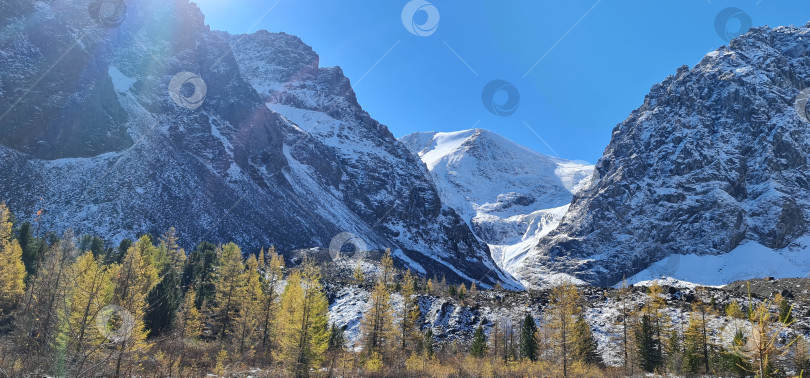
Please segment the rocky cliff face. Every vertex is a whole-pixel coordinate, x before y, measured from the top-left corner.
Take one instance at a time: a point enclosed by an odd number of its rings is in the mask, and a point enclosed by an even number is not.
[[[265,32],[236,36],[208,29],[198,8],[186,0],[129,2],[122,18],[115,13],[99,14],[93,3],[85,0],[23,2],[0,0],[3,36],[0,61],[0,195],[22,219],[30,219],[42,207],[42,227],[59,230],[72,227],[80,233],[97,233],[114,240],[176,227],[185,244],[201,240],[237,242],[249,251],[273,244],[283,250],[327,246],[341,232],[357,234],[369,248],[392,247],[399,262],[425,275],[446,275],[449,280],[478,281],[488,286],[503,280],[509,288],[515,285],[491,260],[487,246],[478,240],[453,209],[443,204],[422,163],[358,105],[349,82],[338,67],[320,68],[317,55],[296,37]]]
[[[613,130],[611,141],[597,165],[592,186],[575,196],[559,227],[540,241],[534,256],[522,267],[520,275],[542,285],[537,272],[550,271],[566,272],[591,283],[610,285],[645,268],[654,262],[672,254],[720,255],[730,251],[747,239],[774,249],[785,248],[808,231],[807,221],[810,217],[810,174],[808,163],[810,152],[810,124],[794,110],[794,103],[800,91],[810,86],[810,29],[804,27],[756,28],[706,56],[694,68],[682,67],[674,75],[653,87],[641,106]]]

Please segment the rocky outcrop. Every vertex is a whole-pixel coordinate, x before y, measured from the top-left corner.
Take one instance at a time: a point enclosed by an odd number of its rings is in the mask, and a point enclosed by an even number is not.
[[[613,130],[611,141],[597,165],[592,187],[575,196],[559,227],[539,242],[537,253],[521,270],[521,277],[534,277],[538,271],[551,270],[568,273],[594,284],[611,285],[671,254],[724,254],[747,239],[775,249],[785,247],[808,231],[807,222],[810,217],[810,173],[808,169],[810,126],[793,108],[798,93],[810,85],[810,29],[805,27],[754,28],[706,56],[694,68],[682,67],[675,74],[653,87],[641,106]]]

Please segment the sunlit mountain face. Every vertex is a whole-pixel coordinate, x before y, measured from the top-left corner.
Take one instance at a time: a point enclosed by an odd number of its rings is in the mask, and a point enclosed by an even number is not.
[[[104,2],[101,7],[81,1],[40,2],[13,9],[18,16],[5,18],[6,29],[15,31],[14,37],[5,40],[2,77],[3,89],[14,89],[1,99],[3,169],[29,179],[4,180],[0,185],[14,211],[33,220],[36,211],[43,209],[42,225],[60,232],[69,228],[106,237],[113,243],[147,232],[157,235],[175,226],[181,241],[189,248],[201,240],[237,242],[250,253],[273,244],[286,254],[297,248],[328,247],[337,236],[349,232],[370,249],[391,248],[400,263],[425,275],[446,276],[452,281],[521,287],[493,262],[487,245],[474,237],[467,224],[441,200],[422,163],[359,106],[348,79],[338,67],[320,68],[318,55],[297,37],[263,31],[243,36],[209,30],[199,9],[188,1],[144,1],[132,3]]]
[[[0,0],[0,376],[442,376],[633,376],[649,373],[676,376],[800,376],[810,370],[810,113],[810,26],[754,27],[750,13],[731,6],[714,15],[714,33],[727,43],[656,83],[614,131],[596,164],[561,158],[521,112],[551,112],[520,82],[487,77],[486,68],[467,61],[440,32],[461,22],[451,5],[407,0],[392,14],[380,12],[379,20],[392,19],[401,34],[424,41],[428,37],[463,70],[482,84],[469,97],[486,117],[525,128],[556,156],[542,154],[515,140],[479,126],[418,124],[400,139],[362,107],[354,90],[371,70],[354,81],[339,67],[323,67],[318,52],[295,35],[262,30],[243,35],[211,29],[198,6],[188,0]],[[524,80],[602,2],[596,0],[523,76]],[[502,39],[496,20],[510,13],[472,2],[471,9],[491,10],[485,30]],[[394,86],[376,95],[392,108],[425,111],[393,100]],[[528,37],[499,45],[511,51],[535,40]],[[579,112],[598,100],[589,94],[577,99]],[[397,46],[411,43],[401,38],[374,62],[373,69]],[[523,28],[530,16],[515,17],[509,28]],[[443,83],[423,91],[431,99],[447,85]],[[402,70],[430,70],[443,65],[418,64]]]

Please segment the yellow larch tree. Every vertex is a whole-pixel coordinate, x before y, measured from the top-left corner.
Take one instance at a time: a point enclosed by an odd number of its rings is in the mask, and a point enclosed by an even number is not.
[[[417,340],[421,337],[420,328],[418,322],[421,315],[418,299],[415,294],[415,280],[410,270],[407,270],[403,278],[401,294],[403,297],[403,309],[400,318],[399,350],[406,355],[408,351],[406,349],[409,345],[413,346],[417,344]]]
[[[182,272],[186,258],[186,253],[178,244],[179,239],[175,227],[170,227],[161,237],[161,245],[166,251],[168,262],[177,272]]]
[[[202,315],[195,305],[196,299],[196,288],[192,287],[186,292],[177,315],[173,321],[171,328],[172,332],[168,357],[169,361],[176,361],[167,374],[172,377],[174,365],[178,366],[180,375],[183,376],[182,371],[188,364],[186,357],[187,350],[189,345],[193,345],[197,342],[197,338],[202,334],[203,323],[204,324]]]
[[[8,208],[4,203],[0,203],[0,315],[6,314],[15,306],[17,302],[23,295],[25,291],[24,281],[26,273],[22,258],[22,249],[18,241],[12,239],[12,224],[10,221],[10,212]]]
[[[573,342],[574,326],[577,319],[582,310],[581,303],[582,299],[578,288],[572,283],[564,283],[552,288],[550,293],[549,306],[547,313],[547,322],[563,368],[564,375],[567,374],[567,370],[571,361],[571,351]]]
[[[151,254],[156,250],[148,236],[144,236],[128,249],[120,268],[112,302],[116,307],[108,307],[102,310],[102,319],[108,320],[104,326],[106,330],[106,338],[116,344],[115,369],[115,376],[119,376],[124,372],[129,372],[134,365],[138,365],[151,345],[146,340],[147,334],[143,320],[146,310],[146,296],[157,282],[157,269],[152,263],[151,255],[144,256],[143,253]]]
[[[328,321],[328,302],[324,293],[319,269],[307,261],[302,269],[294,272],[288,277],[287,284],[282,296],[277,325],[279,343],[276,353],[276,359],[289,369],[290,373],[295,376],[308,376],[311,368],[320,364],[328,345],[329,334]]]
[[[258,334],[259,325],[262,319],[262,307],[265,302],[264,297],[265,293],[262,287],[263,283],[260,274],[258,261],[255,255],[251,255],[247,260],[245,264],[245,282],[244,295],[242,299],[238,304],[239,310],[239,318],[236,322],[234,328],[239,355],[243,358],[253,353],[248,353],[247,349],[252,347],[253,341]]]
[[[91,375],[93,367],[94,367],[104,351],[102,345],[108,341],[96,325],[96,320],[103,308],[111,302],[115,287],[114,278],[118,273],[118,265],[105,266],[94,256],[92,252],[88,251],[77,259],[70,267],[68,275],[68,285],[70,289],[67,300],[63,309],[67,326],[62,328],[66,339],[66,354],[70,356],[69,360],[71,375],[80,376]]]
[[[219,325],[218,335],[222,339],[231,334],[235,323],[239,322],[239,307],[245,296],[245,285],[246,275],[242,261],[242,252],[236,244],[232,243],[228,243],[220,248],[219,253],[219,266],[215,274],[214,282],[215,292],[214,309]]]
[[[365,281],[365,277],[361,262],[362,261],[358,261],[353,272],[353,278],[357,284],[361,284]]]
[[[73,255],[76,251],[72,230],[67,230],[61,239],[51,245],[46,251],[39,265],[37,274],[30,282],[18,309],[16,317],[17,322],[15,336],[16,352],[19,354],[21,365],[40,364],[47,366],[54,366],[57,362],[53,359],[57,354],[57,337],[63,325],[64,316],[60,316],[60,309],[66,299],[69,288],[67,284],[67,275]]]
[[[387,362],[391,351],[396,348],[397,331],[394,321],[394,312],[391,303],[391,295],[382,278],[375,285],[370,295],[368,307],[361,322],[361,334],[363,345],[363,353],[368,361],[374,361],[381,360]]]
[[[380,272],[381,276],[379,279],[381,280],[383,284],[390,288],[393,281],[395,272],[394,268],[394,264],[390,248],[387,248],[381,260],[382,271]]]
[[[276,322],[274,322],[279,307],[278,298],[281,290],[278,288],[283,278],[284,261],[282,256],[276,253],[275,247],[272,247],[268,250],[269,260],[264,266],[263,284],[262,289],[264,290],[261,329],[262,333],[261,340],[261,347],[264,352],[265,357],[269,357],[272,346],[271,342],[274,338],[275,328]],[[263,255],[260,261],[265,261],[266,259]]]

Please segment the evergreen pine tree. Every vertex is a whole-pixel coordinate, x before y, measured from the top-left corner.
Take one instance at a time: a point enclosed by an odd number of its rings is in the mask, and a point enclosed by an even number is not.
[[[345,347],[345,339],[344,330],[336,325],[335,323],[332,323],[330,330],[328,344],[328,350],[332,351],[341,350]]]
[[[328,364],[327,376],[331,378],[335,363],[339,356],[344,353],[346,340],[345,339],[344,330],[336,324],[332,322],[329,332],[328,346],[326,354],[327,354],[329,363]]]
[[[435,341],[433,332],[432,328],[428,328],[424,333],[422,345],[423,349],[423,355],[429,358],[433,358],[435,351]]]
[[[487,339],[482,326],[480,324],[473,335],[473,339],[470,350],[470,354],[474,357],[481,358],[485,356],[487,351]]]
[[[741,353],[747,341],[747,340],[742,330],[737,330],[732,341],[719,356],[719,367],[721,372],[728,373],[738,376],[746,376],[750,368],[745,358]]]
[[[638,350],[639,361],[641,368],[648,372],[655,372],[662,364],[662,358],[655,336],[655,329],[650,315],[644,314],[641,319],[641,322],[635,333]]]
[[[32,226],[30,222],[25,222],[20,227],[17,233],[18,235],[17,239],[22,250],[22,258],[28,277],[30,277],[36,274],[37,265],[40,259],[40,243],[45,244],[36,238],[35,238],[32,232]]]
[[[526,314],[523,321],[521,329],[519,345],[519,354],[520,358],[532,361],[536,361],[538,356],[538,348],[536,336],[537,328],[535,321],[531,314]]]
[[[182,292],[180,288],[179,276],[171,265],[166,265],[162,278],[158,284],[151,290],[147,296],[147,310],[144,320],[149,336],[158,336],[169,330],[172,322],[182,301]]]
[[[195,304],[199,310],[203,303],[210,303],[213,299],[216,288],[213,282],[216,268],[218,264],[217,257],[217,247],[211,243],[207,242],[201,242],[189,255],[184,265],[183,273],[181,282],[184,292],[194,285],[197,291],[195,295],[196,300]]]
[[[779,322],[786,325],[792,324],[794,320],[792,314],[792,307],[787,299],[780,294],[776,294],[774,302],[778,307],[778,313],[779,311],[778,320]]]

